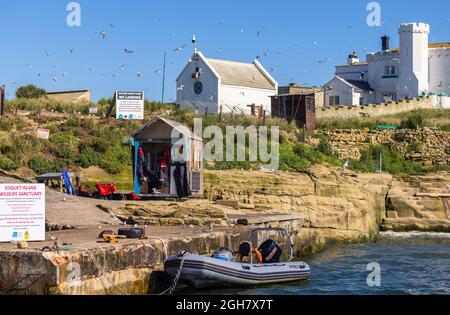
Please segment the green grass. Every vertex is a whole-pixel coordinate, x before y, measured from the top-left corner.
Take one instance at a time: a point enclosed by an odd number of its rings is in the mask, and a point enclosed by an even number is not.
[[[374,145],[361,153],[361,159],[358,161],[350,161],[350,169],[357,171],[368,173],[372,173],[377,172],[380,168],[380,153],[381,155],[382,171],[385,172],[396,175],[411,174],[415,174],[438,171],[449,171],[450,169],[449,165],[425,167],[418,163],[406,159],[399,153],[391,151],[388,147],[381,145]]]
[[[317,129],[322,130],[349,129],[360,129],[367,128],[372,130],[377,128],[378,125],[393,125],[399,127],[416,129],[414,127],[427,127],[432,128],[436,127],[448,132],[450,128],[449,120],[450,122],[450,109],[422,109],[420,110],[415,110],[407,113],[403,113],[389,116],[379,117],[363,117],[343,119],[338,118],[328,119],[318,119],[317,124]]]

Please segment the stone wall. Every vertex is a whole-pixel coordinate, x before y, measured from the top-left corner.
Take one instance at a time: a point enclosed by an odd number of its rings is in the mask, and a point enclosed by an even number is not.
[[[387,146],[392,150],[401,153],[406,158],[423,164],[428,166],[433,165],[443,165],[450,164],[450,132],[436,131],[430,129],[416,130],[372,130],[364,129],[362,130],[339,130],[320,132],[329,139],[333,150],[337,151],[341,159],[349,159],[359,160],[361,156],[361,152],[372,145],[382,144]],[[317,140],[311,138],[306,141],[313,143]]]
[[[407,112],[418,109],[426,109],[433,108],[431,97],[418,97],[420,98],[409,100],[402,100],[397,102],[393,102],[376,104],[370,104],[366,106],[337,106],[325,107],[316,112],[316,119],[337,118],[342,119],[358,117],[373,117],[397,114],[403,112]]]

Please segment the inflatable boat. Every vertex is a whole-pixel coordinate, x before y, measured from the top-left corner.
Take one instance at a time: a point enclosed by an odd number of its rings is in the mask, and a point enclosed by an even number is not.
[[[309,279],[310,268],[305,262],[293,262],[293,246],[286,229],[261,228],[252,230],[249,235],[248,241],[241,243],[239,247],[239,261],[236,261],[232,251],[226,248],[222,248],[217,251],[211,256],[205,256],[197,255],[185,252],[171,257],[167,259],[164,265],[165,272],[172,278],[180,282],[196,288],[226,287],[263,285],[296,281]],[[255,232],[260,232],[263,231],[276,231],[281,232],[288,237],[289,257],[288,262],[280,262],[282,250],[278,243],[272,239],[268,239],[261,244],[258,248],[254,247],[251,240]]]

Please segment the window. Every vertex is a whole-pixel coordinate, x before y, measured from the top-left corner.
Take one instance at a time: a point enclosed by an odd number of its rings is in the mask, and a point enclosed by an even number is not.
[[[397,77],[397,73],[396,66],[385,66],[385,68],[383,78],[393,78]]]
[[[340,96],[335,96],[335,105],[340,105]]]
[[[316,110],[315,109],[315,99],[307,97],[306,100],[306,104],[307,110],[312,111]]]
[[[203,84],[199,81],[197,81],[194,86],[194,92],[198,95],[200,95],[203,91]]]
[[[329,105],[331,106],[335,105],[334,102],[334,96],[330,96],[329,99]]]
[[[384,93],[383,99],[384,97],[384,102],[392,102],[394,99],[394,94],[392,93],[386,93],[385,95]]]
[[[365,98],[364,97],[360,97],[359,101],[359,105],[361,105],[361,106],[365,104]]]
[[[340,105],[340,96],[330,96],[329,99],[329,105],[332,106],[336,105]]]

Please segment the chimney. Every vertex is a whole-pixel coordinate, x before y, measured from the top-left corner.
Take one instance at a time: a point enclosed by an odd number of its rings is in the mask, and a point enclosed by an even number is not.
[[[358,57],[356,52],[355,51],[350,55],[348,57],[348,61],[346,62],[350,65],[351,65],[360,61]]]
[[[381,38],[382,40],[382,51],[388,51],[390,49],[389,45],[390,37],[386,35],[385,35]]]

